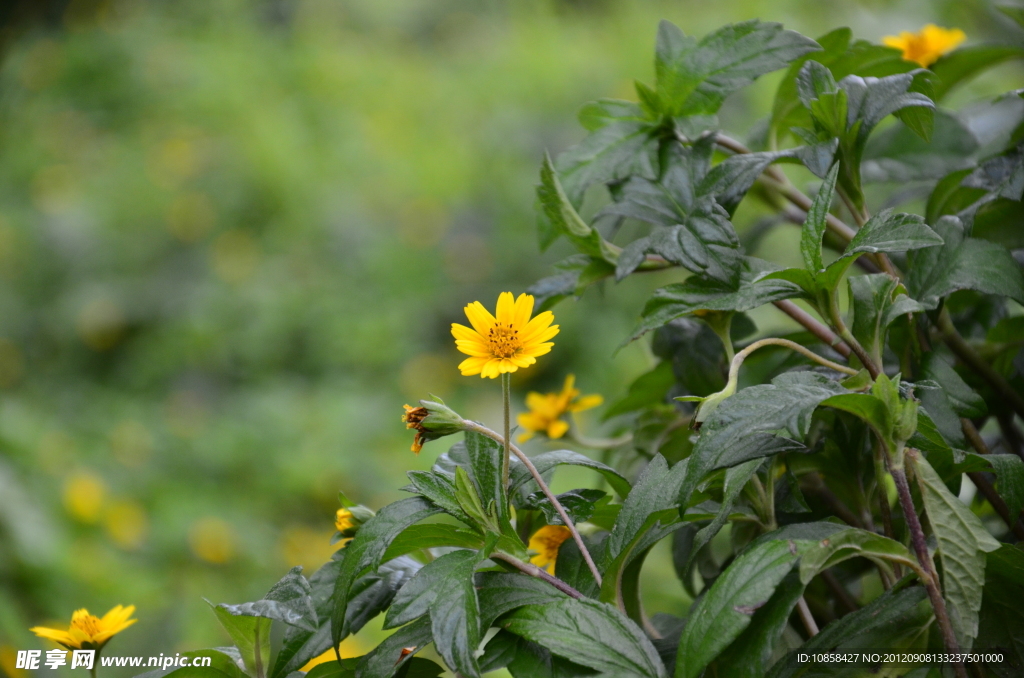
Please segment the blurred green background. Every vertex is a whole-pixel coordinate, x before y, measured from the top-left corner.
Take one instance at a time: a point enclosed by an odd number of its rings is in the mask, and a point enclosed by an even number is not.
[[[0,672],[15,678],[12,650],[49,647],[27,632],[29,625],[66,622],[78,606],[100,614],[116,604],[136,604],[139,623],[112,641],[108,654],[153,655],[227,643],[204,601],[237,602],[258,598],[293,564],[313,570],[329,557],[337,489],[375,509],[400,497],[406,469],[428,468],[447,443],[433,443],[417,458],[399,418],[402,404],[435,392],[469,417],[498,423],[501,398],[497,382],[460,377],[449,325],[473,299],[492,307],[499,290],[522,291],[570,251],[564,242],[537,254],[533,190],[544,149],[559,152],[584,136],[574,114],[586,101],[605,96],[633,98],[632,79],[651,80],[655,24],[666,17],[696,36],[727,22],[761,17],[814,36],[844,24],[868,40],[931,22],[964,28],[971,41],[1000,39],[1011,29],[986,5],[975,2],[822,2],[818,0],[430,0],[183,0],[166,2],[73,0],[3,3],[0,68]],[[614,400],[652,363],[643,341],[616,353],[649,290],[674,278],[662,273],[555,308],[562,330],[553,353],[512,381],[518,403],[528,390],[556,390],[571,371],[581,389]],[[723,125],[741,138],[768,111],[777,78],[767,77],[728,102]],[[653,611],[676,608],[686,599],[665,558],[652,558],[652,572],[666,574],[647,591]],[[957,94],[956,102],[1024,84],[1018,64],[997,68]],[[771,235],[759,247],[777,252],[793,245]],[[377,632],[368,628],[350,650],[370,647]],[[583,416],[588,432],[600,432],[599,411]],[[770,309],[756,318],[763,327],[784,322]],[[757,216],[740,212],[740,232]]]

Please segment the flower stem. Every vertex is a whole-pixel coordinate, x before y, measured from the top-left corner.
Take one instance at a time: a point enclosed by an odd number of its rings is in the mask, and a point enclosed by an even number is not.
[[[497,560],[510,565],[527,575],[540,579],[547,582],[560,591],[576,599],[580,599],[584,598],[583,594],[578,591],[574,588],[561,580],[549,574],[543,569],[531,563],[525,563],[516,558],[512,557],[500,552],[493,552],[490,557],[493,560]]]
[[[936,571],[927,547],[927,543],[920,520],[914,505],[905,469],[901,467],[894,467],[890,464],[890,472],[895,482],[900,502],[911,537],[911,541],[920,566],[923,571],[918,573],[924,583],[942,635],[946,651],[954,654],[959,653],[959,646],[942,596]],[[953,665],[958,678],[968,678],[963,663],[958,662]],[[913,462],[915,456],[913,450],[907,449],[907,456]]]
[[[797,609],[802,622],[809,636],[814,637],[819,633],[819,629],[803,595],[797,600]]]
[[[774,302],[775,306],[801,325],[845,358],[849,357],[851,350],[841,339],[828,328],[798,306],[789,300],[781,300]]]
[[[569,438],[574,442],[582,446],[594,449],[600,449],[605,450],[621,446],[631,441],[633,437],[633,433],[627,433],[615,438],[593,438],[582,435],[574,426],[569,433]]]
[[[510,389],[511,373],[505,373],[501,375],[502,386],[503,402],[504,424],[504,447],[502,463],[502,481],[503,487],[507,489],[509,485],[510,467]]]
[[[801,345],[786,339],[769,337],[754,342],[736,354],[731,363],[728,378],[728,384],[734,387],[738,380],[738,372],[745,358],[758,349],[770,345],[777,345],[787,347],[824,366],[839,372],[850,375],[855,375],[859,372],[854,369],[831,361],[818,355]]]
[[[525,466],[546,497],[558,513],[564,524],[570,532],[599,587],[602,583],[602,579],[599,571],[583,541],[581,536],[564,508],[552,492],[535,466],[527,456],[506,438],[502,438],[499,434],[476,422],[469,420],[463,420],[464,429],[482,434],[504,445],[506,450],[510,450]]]

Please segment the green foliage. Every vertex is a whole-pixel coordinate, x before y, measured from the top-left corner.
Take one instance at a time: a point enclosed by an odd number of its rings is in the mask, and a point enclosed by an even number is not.
[[[844,667],[826,666],[820,674],[792,660],[791,650],[998,647],[1023,621],[999,596],[1022,585],[1015,540],[1024,499],[1024,467],[1014,416],[1024,416],[1019,359],[1024,277],[990,211],[1020,202],[1024,188],[1021,148],[985,149],[959,114],[936,107],[939,95],[981,70],[977,49],[949,54],[930,73],[841,29],[814,41],[772,23],[753,21],[723,27],[698,41],[666,21],[658,28],[654,87],[636,84],[638,103],[604,99],[582,109],[583,141],[541,166],[538,193],[541,248],[559,239],[575,253],[535,287],[545,308],[611,277],[626,286],[648,271],[678,277],[654,291],[631,338],[653,331],[652,365],[605,414],[611,439],[591,439],[574,423],[564,435],[567,444],[603,451],[602,461],[570,448],[505,459],[499,435],[446,409],[446,421],[467,431],[428,471],[409,472],[411,497],[386,505],[358,526],[354,538],[310,582],[293,570],[259,602],[214,608],[235,642],[246,672],[264,678],[272,620],[288,627],[271,678],[287,675],[315,652],[334,647],[379,612],[393,634],[359,659],[328,663],[309,675],[372,677],[431,675],[436,666],[414,655],[430,644],[449,670],[470,678],[504,667],[514,677],[638,676],[653,677],[846,675]],[[719,130],[718,113],[728,97],[765,74],[785,69],[763,138],[755,153]],[[671,534],[675,572],[694,602],[651,619],[642,590],[648,561]],[[740,223],[745,209],[779,215],[764,223],[789,244],[789,257],[765,248]],[[613,492],[578,485],[551,498],[552,475],[594,471]],[[803,194],[784,172],[795,164],[820,180],[813,199]],[[971,473],[984,498],[969,506],[957,496],[963,473]],[[902,190],[907,181],[921,182],[914,196]],[[773,304],[789,318],[770,320]],[[784,147],[791,132],[803,145]]]

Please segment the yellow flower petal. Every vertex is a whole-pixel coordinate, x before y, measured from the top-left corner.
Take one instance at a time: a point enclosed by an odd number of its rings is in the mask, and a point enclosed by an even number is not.
[[[574,412],[579,412],[600,406],[603,402],[603,397],[598,394],[591,394],[580,398],[570,405],[569,411]]]
[[[499,295],[496,307],[495,317],[498,324],[505,325],[513,325],[515,317],[515,299],[511,292],[504,292]]]
[[[486,337],[495,324],[495,319],[483,306],[480,302],[473,302],[465,307],[464,311],[466,315],[473,327],[482,337]]]
[[[535,551],[536,555],[532,557],[530,562],[554,574],[556,561],[561,544],[572,535],[566,526],[556,525],[549,525],[541,528],[530,538],[528,547],[530,551]]]
[[[517,298],[515,304],[513,324],[517,327],[525,327],[529,322],[534,306],[534,296],[523,293]]]
[[[559,419],[554,421],[548,426],[547,433],[548,437],[552,439],[558,439],[565,435],[565,434],[569,429],[569,425],[566,421]]]

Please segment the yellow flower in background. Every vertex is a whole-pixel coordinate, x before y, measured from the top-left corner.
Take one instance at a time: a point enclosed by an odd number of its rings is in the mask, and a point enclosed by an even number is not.
[[[236,540],[233,528],[226,522],[218,518],[210,516],[199,519],[192,524],[189,530],[188,539],[191,550],[199,558],[209,563],[218,565],[226,563],[234,558]]]
[[[571,533],[567,527],[560,525],[550,525],[540,528],[530,539],[527,549],[537,553],[530,559],[531,563],[553,574],[560,546],[570,537]]]
[[[368,648],[354,636],[350,635],[341,642],[339,648],[339,652],[342,659],[348,659],[362,656],[368,652]],[[332,661],[335,661],[336,657],[333,647],[307,662],[300,670],[306,673],[318,665]]]
[[[69,649],[100,649],[115,635],[135,623],[137,619],[129,619],[135,610],[134,604],[126,607],[118,605],[100,618],[90,614],[87,609],[80,609],[74,612],[68,630],[64,631],[43,627],[34,627],[30,630],[38,636],[54,641]]]
[[[66,480],[64,487],[63,498],[65,506],[72,516],[83,523],[94,523],[99,520],[106,496],[106,486],[100,477],[90,472],[77,472]]]
[[[478,301],[466,306],[464,310],[473,328],[453,323],[452,330],[459,351],[470,356],[458,366],[464,376],[477,375],[493,379],[504,373],[511,373],[534,364],[537,357],[548,353],[553,345],[549,340],[559,333],[559,327],[551,324],[555,318],[549,310],[541,313],[531,319],[534,305],[534,297],[523,293],[516,299],[511,292],[503,292],[499,296],[494,317]]]
[[[922,67],[927,68],[941,57],[955,48],[966,39],[965,33],[959,29],[947,29],[931,24],[927,24],[917,33],[901,32],[899,36],[887,36],[883,38],[883,43],[887,46],[903,50],[903,59],[917,63]]]
[[[528,440],[538,433],[544,433],[548,438],[555,439],[561,438],[569,429],[569,423],[561,418],[567,413],[584,411],[601,405],[603,401],[602,395],[594,394],[580,397],[580,391],[574,387],[575,377],[571,374],[567,376],[561,393],[551,393],[543,394],[535,392],[527,393],[526,404],[530,411],[518,414],[517,422],[524,431],[519,437],[520,443]]]

